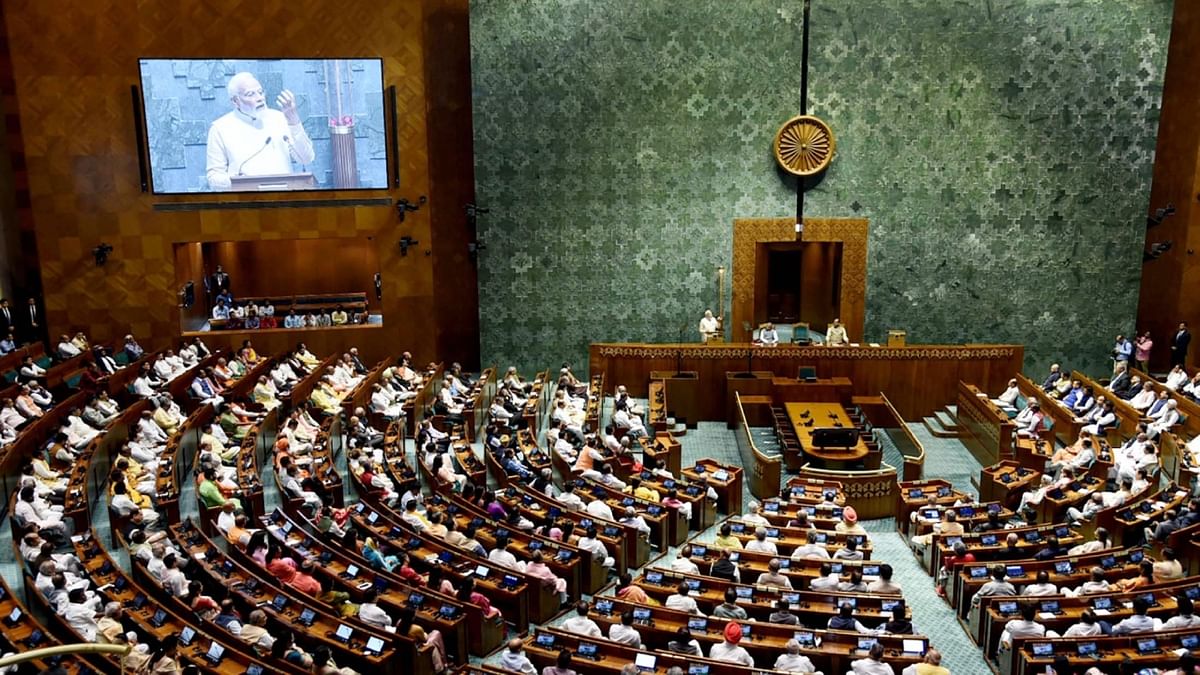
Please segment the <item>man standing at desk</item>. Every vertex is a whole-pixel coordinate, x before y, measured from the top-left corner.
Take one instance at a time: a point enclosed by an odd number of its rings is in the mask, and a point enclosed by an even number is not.
[[[702,342],[706,343],[716,336],[720,333],[720,324],[719,319],[715,318],[711,310],[706,310],[704,316],[700,321],[699,326],[699,330]]]
[[[848,337],[845,328],[840,322],[840,318],[835,318],[832,323],[828,326],[826,334],[826,344],[829,346],[841,346],[849,343]]]
[[[285,88],[275,100],[280,110],[268,109],[262,85],[253,74],[240,71],[229,80],[227,90],[233,109],[212,123],[209,130],[206,155],[207,159],[206,176],[210,188],[214,190],[229,190],[232,186],[232,177],[248,175],[255,176],[292,173],[292,159],[301,164],[311,164],[315,156],[312,144],[297,113],[295,95]]]

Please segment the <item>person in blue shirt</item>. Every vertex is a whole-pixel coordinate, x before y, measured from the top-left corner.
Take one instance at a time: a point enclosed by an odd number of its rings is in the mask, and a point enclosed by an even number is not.
[[[1063,405],[1069,408],[1074,408],[1077,401],[1084,393],[1081,383],[1077,380],[1073,380],[1070,391],[1063,397],[1062,401]]]
[[[10,331],[3,340],[0,340],[0,355],[11,353],[17,348],[14,334]]]
[[[524,480],[531,480],[533,477],[533,472],[521,464],[515,457],[511,449],[504,449],[503,465],[507,474],[515,474],[519,476]]]
[[[1133,344],[1126,339],[1123,335],[1117,335],[1112,353],[1113,358],[1115,362],[1127,362],[1132,358]]]

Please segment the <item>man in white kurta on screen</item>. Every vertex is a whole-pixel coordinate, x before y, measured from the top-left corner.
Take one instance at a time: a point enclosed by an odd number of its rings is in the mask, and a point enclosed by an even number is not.
[[[255,76],[247,72],[239,72],[230,79],[227,89],[233,109],[212,123],[208,134],[206,175],[209,187],[214,190],[230,190],[232,177],[284,174],[293,172],[293,160],[301,165],[312,163],[315,156],[312,143],[303,126],[296,108],[296,98],[290,90],[284,89],[275,100],[279,110],[268,108],[263,88]]]

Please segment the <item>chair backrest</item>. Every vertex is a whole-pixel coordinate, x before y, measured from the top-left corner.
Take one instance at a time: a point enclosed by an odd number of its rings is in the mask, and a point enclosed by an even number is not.
[[[792,342],[797,342],[810,339],[810,324],[807,322],[797,322],[792,324]]]

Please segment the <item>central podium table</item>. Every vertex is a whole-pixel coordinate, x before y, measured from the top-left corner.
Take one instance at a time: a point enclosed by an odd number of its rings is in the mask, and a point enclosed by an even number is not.
[[[785,407],[789,418],[796,433],[805,456],[817,466],[829,469],[842,469],[862,460],[868,453],[868,449],[862,438],[857,438],[855,445],[848,448],[817,448],[813,446],[812,438],[814,429],[825,427],[853,428],[854,424],[841,404],[831,403],[788,402]]]

